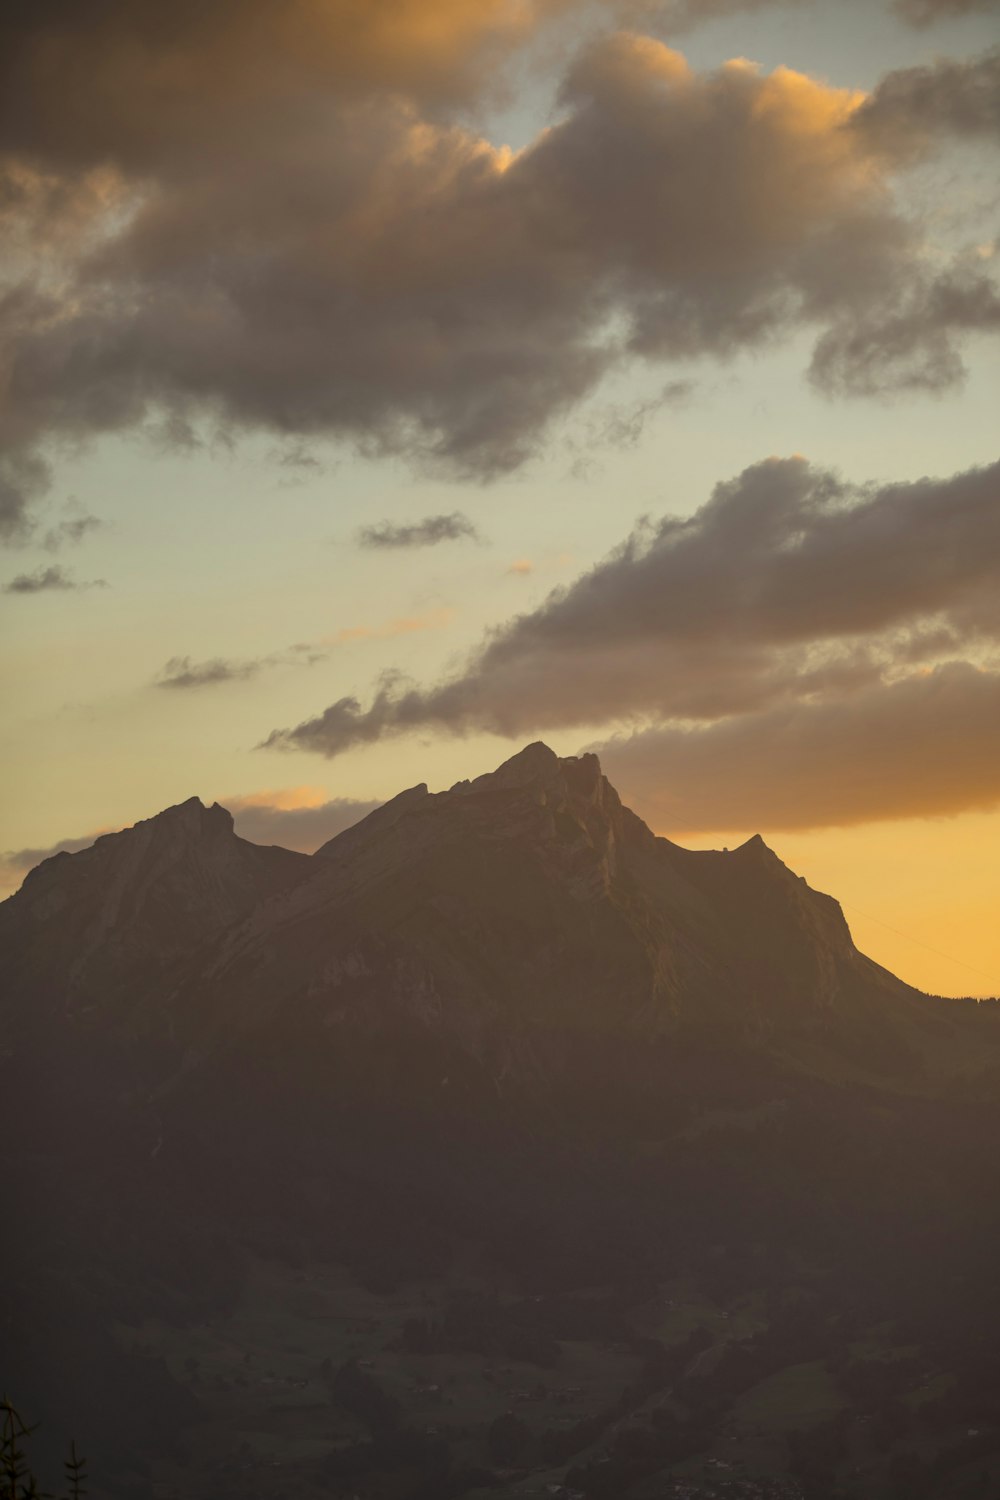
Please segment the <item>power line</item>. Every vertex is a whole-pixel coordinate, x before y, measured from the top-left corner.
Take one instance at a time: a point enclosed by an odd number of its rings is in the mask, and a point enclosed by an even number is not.
[[[907,941],[917,945],[949,962],[956,964],[985,979],[992,984],[992,979],[989,974],[966,962],[944,952],[894,927],[880,919],[862,911],[853,904],[841,901],[841,905],[861,916],[867,920],[873,922]]]

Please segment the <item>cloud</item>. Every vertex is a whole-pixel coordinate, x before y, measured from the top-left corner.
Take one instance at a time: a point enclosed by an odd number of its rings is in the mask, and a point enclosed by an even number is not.
[[[155,680],[155,685],[162,688],[183,690],[245,680],[259,673],[265,664],[264,660],[248,660],[240,661],[221,658],[214,658],[198,662],[187,656],[176,656],[168,660]]]
[[[10,594],[33,594],[52,591],[83,591],[95,588],[108,588],[106,580],[100,579],[81,582],[76,580],[59,565],[51,565],[44,568],[39,568],[33,573],[24,573],[17,575],[3,586],[3,592]]]
[[[603,448],[630,450],[637,448],[650,422],[669,409],[688,405],[696,387],[694,380],[670,380],[652,397],[638,402],[609,404],[589,414],[585,420],[582,441],[575,438],[568,439],[568,447],[578,455],[573,464],[573,473],[578,477],[588,477],[593,471],[592,450]]]
[[[355,745],[413,732],[524,734],[604,724],[614,731],[595,746],[619,789],[664,833],[819,827],[981,809],[1000,802],[1000,463],[939,479],[858,487],[799,458],[765,460],[716,488],[708,502],[687,519],[645,520],[610,557],[535,608],[491,632],[460,673],[426,689],[384,676],[366,707],[347,697],[293,729],[273,733],[268,744],[334,756]]]
[[[34,522],[30,512],[31,505],[47,492],[50,478],[49,466],[38,453],[24,447],[24,433],[14,433],[8,452],[0,451],[0,540],[7,544],[26,542],[34,529]],[[29,443],[36,434],[29,432],[27,436]],[[0,302],[0,317],[2,317],[2,302]],[[0,432],[3,424],[0,416]]]
[[[701,74],[653,37],[617,32],[587,43],[565,73],[553,122],[518,153],[483,140],[468,124],[475,99],[496,85],[499,61],[573,1],[394,0],[362,7],[265,0],[172,6],[170,27],[154,0],[108,0],[86,9],[44,0],[7,9],[0,24],[0,167],[12,184],[11,210],[31,244],[0,290],[0,334],[9,396],[1,422],[0,521],[16,535],[45,482],[45,445],[143,426],[180,437],[204,426],[228,434],[264,430],[292,446],[330,437],[370,453],[399,453],[418,466],[487,480],[526,461],[557,419],[592,391],[606,373],[636,361],[677,362],[764,347],[805,327],[822,345],[813,375],[831,395],[870,393],[872,383],[850,342],[877,317],[907,324],[882,336],[906,352],[881,359],[878,386],[935,392],[960,382],[969,318],[942,291],[948,275],[921,225],[893,200],[894,173],[943,139],[979,128],[968,63],[924,79],[884,79],[861,129],[851,127],[863,97],[780,67],[768,75],[741,61]],[[917,99],[933,99],[931,132],[917,112]],[[725,7],[684,5],[675,15],[702,16]],[[636,427],[626,414],[617,426],[625,442]]]
[[[154,679],[153,685],[160,688],[184,690],[215,686],[254,678],[264,671],[279,668],[312,666],[329,659],[330,648],[360,641],[390,639],[409,634],[446,627],[454,617],[454,610],[438,608],[419,616],[396,618],[381,625],[344,627],[315,642],[301,642],[263,656],[246,659],[215,657],[199,661],[188,655],[171,657]]]
[[[110,162],[144,168],[197,151],[199,141],[212,141],[246,126],[258,147],[290,114],[302,111],[313,98],[381,92],[401,93],[430,102],[465,100],[495,74],[496,60],[531,34],[547,14],[564,7],[541,0],[381,0],[378,5],[332,4],[319,0],[216,0],[210,8],[191,0],[177,0],[167,27],[159,0],[101,0],[85,10],[53,0],[5,7],[0,30],[4,135],[12,144],[48,158]]]
[[[939,58],[930,64],[891,72],[884,77],[852,117],[851,128],[899,160],[930,153],[939,137],[1000,139],[1000,48],[967,60]]]
[[[892,9],[914,26],[923,27],[940,21],[961,18],[968,15],[987,15],[1000,11],[1000,0],[893,0]]]
[[[300,787],[278,791],[263,791],[248,796],[223,798],[221,803],[233,813],[237,835],[254,843],[273,844],[311,854],[322,844],[356,823],[380,806],[381,802],[344,798],[327,799],[323,793],[314,788]]]
[[[635,0],[626,12],[635,22],[648,22],[657,33],[664,35],[679,35],[713,21],[736,15],[807,3],[811,0]]]
[[[187,655],[171,657],[154,680],[154,687],[183,690],[219,685],[235,681],[245,681],[270,668],[312,666],[328,658],[327,646],[330,642],[318,643],[297,643],[282,651],[251,659],[235,659],[219,657],[198,661]]]
[[[441,606],[422,615],[396,618],[383,625],[372,627],[360,626],[343,628],[327,639],[332,644],[339,644],[357,640],[383,640],[419,632],[447,627],[454,618],[455,610]]]
[[[505,734],[642,717],[711,721],[819,693],[842,694],[878,680],[897,663],[914,663],[1000,636],[1000,464],[941,479],[858,489],[799,458],[765,460],[716,488],[710,500],[689,518],[644,522],[611,556],[540,606],[493,631],[459,674],[425,690],[384,678],[367,708],[347,697],[292,729],[275,731],[267,743],[334,756],[349,747],[422,728],[457,733],[485,730]]]
[[[407,524],[397,524],[387,521],[361,528],[358,533],[359,545],[371,549],[410,549],[436,545],[442,542],[466,538],[479,539],[479,533],[471,521],[459,511],[448,514],[429,516],[418,522]]]
[[[356,641],[375,640],[384,640],[435,629],[446,628],[454,619],[455,611],[447,607],[438,607],[421,615],[395,618],[381,625],[344,627],[321,640],[319,646],[334,646]]]
[[[955,661],[895,682],[871,684],[846,699],[790,704],[712,724],[690,727],[662,726],[596,746],[607,772],[625,798],[663,833],[797,829],[956,813],[1000,805],[1000,674]]]
[[[98,517],[90,514],[82,514],[65,519],[48,528],[41,543],[48,552],[57,552],[67,545],[77,545],[88,535],[103,528],[104,524]]]
[[[809,371],[816,386],[831,394],[886,395],[908,390],[941,393],[961,381],[964,366],[955,340],[956,333],[979,334],[1000,330],[1000,292],[992,279],[972,265],[958,266],[928,283],[891,298],[865,318],[851,315],[835,322],[817,342]]]

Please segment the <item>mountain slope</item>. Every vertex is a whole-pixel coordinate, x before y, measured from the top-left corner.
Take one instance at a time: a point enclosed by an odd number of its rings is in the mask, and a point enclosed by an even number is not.
[[[207,808],[195,797],[123,831],[101,837],[88,850],[55,855],[30,872],[21,889],[0,906],[0,971],[9,994],[24,991],[57,1007],[103,1005],[122,993],[145,989],[181,957],[244,916],[261,901],[304,878],[312,870],[308,857],[284,850],[253,845],[235,836],[231,814],[217,804]]]
[[[445,1036],[472,1054],[494,1054],[494,1073],[509,1075],[530,1048],[574,1035],[640,1040],[687,1037],[726,1046],[753,1044],[781,1051],[819,1043],[891,1071],[919,1060],[929,1002],[857,952],[838,904],[791,873],[757,836],[730,853],[689,851],[653,834],[620,800],[592,755],[562,760],[537,743],[489,774],[437,794],[413,787],[317,851],[309,878],[285,888],[234,923],[198,958],[170,1003],[177,1036],[200,1057],[246,1033],[309,1031],[324,1045],[333,1037],[416,1026],[425,1035]]]
[[[808,1369],[852,1409],[843,1494],[873,1500],[892,1494],[887,1456],[911,1401],[936,1422],[945,1458],[970,1428],[986,1428],[983,1392],[995,1392],[997,1071],[1000,1007],[934,1000],[907,987],[857,952],[837,902],[808,888],[756,837],[732,852],[690,852],[656,836],[621,803],[593,756],[563,759],[533,744],[492,773],[436,794],[414,786],[308,858],[245,844],[222,809],[190,801],[78,854],[47,861],[0,910],[0,1125],[7,1139],[0,1283],[11,1295],[0,1329],[12,1385],[55,1438],[84,1433],[106,1500],[158,1492],[199,1500],[315,1494],[401,1500],[538,1493],[541,1482],[601,1500],[641,1500],[665,1492],[674,1460],[701,1454],[707,1493],[714,1492],[716,1458],[752,1386]],[[786,1447],[762,1453],[751,1421],[744,1456],[787,1478]],[[851,1349],[882,1341],[913,1353],[871,1366]]]
[[[10,994],[38,1017],[54,1005],[101,1017],[95,1025],[146,1038],[163,1084],[177,1066],[189,1067],[252,1036],[285,1049],[293,1032],[302,1048],[412,1029],[489,1063],[493,1080],[537,1067],[541,1048],[558,1054],[571,1037],[606,1038],[616,1047],[670,1039],[732,1049],[750,1045],[828,1076],[844,1068],[880,1076],[960,1071],[968,1063],[967,1016],[957,1007],[925,998],[858,953],[837,901],[813,890],[756,837],[731,852],[689,851],[653,834],[620,800],[593,755],[560,759],[544,745],[533,743],[492,772],[433,795],[422,784],[401,794],[308,857],[239,840],[226,810],[191,800],[74,855],[57,855],[32,872],[19,893],[0,906],[0,969]]]

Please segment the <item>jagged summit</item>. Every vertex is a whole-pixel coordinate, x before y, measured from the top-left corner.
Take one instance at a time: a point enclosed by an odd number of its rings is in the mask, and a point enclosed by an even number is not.
[[[233,815],[217,802],[207,805],[197,796],[193,796],[180,803],[175,804],[119,833],[102,836],[102,838],[123,838],[139,830],[148,828],[153,837],[168,837],[189,840],[235,837]]]
[[[536,741],[489,772],[437,792],[411,787],[323,846],[311,860],[312,874],[272,897],[223,935],[206,979],[194,974],[189,1012],[208,1019],[216,1043],[252,1014],[256,1025],[287,1023],[290,1015],[327,1016],[329,1026],[422,1026],[453,1032],[463,1046],[488,1047],[487,1036],[525,1026],[615,1033],[637,1027],[653,1036],[679,1026],[721,1026],[734,1034],[808,1025],[856,1006],[865,995],[906,990],[858,954],[837,902],[810,889],[756,836],[733,852],[687,850],[654,833],[622,803],[594,754],[563,758]]]
[[[433,794],[423,782],[406,790],[308,856],[247,843],[235,834],[228,810],[190,798],[84,851],[46,862],[0,914],[0,938],[10,939],[23,973],[45,976],[48,991],[97,996],[140,984],[151,973],[183,969],[187,1012],[220,1039],[247,1026],[286,1025],[291,1015],[350,1017],[353,1024],[391,1026],[393,1016],[451,1029],[467,1040],[516,1025],[610,1031],[638,1027],[653,1034],[695,1023],[743,1029],[792,1025],[857,1004],[859,996],[906,990],[858,954],[837,902],[807,887],[757,835],[732,852],[686,850],[655,834],[620,801],[594,753],[562,758],[537,741],[483,775]]]
[[[192,796],[181,803],[168,807],[149,821],[165,820],[172,823],[181,824],[193,832],[203,833],[220,829],[232,830],[234,826],[232,814],[218,802],[207,805],[197,796]]]
[[[592,795],[604,779],[598,756],[590,752],[578,757],[560,757],[541,740],[528,745],[502,763],[496,770],[481,775],[473,780],[456,783],[450,791],[477,791],[537,786],[543,789],[561,781],[573,795],[586,797]]]

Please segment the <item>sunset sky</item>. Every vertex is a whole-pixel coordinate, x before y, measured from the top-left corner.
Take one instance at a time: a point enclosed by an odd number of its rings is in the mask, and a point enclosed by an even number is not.
[[[982,0],[211,0],[10,0],[0,15],[0,620],[4,643],[0,846],[7,892],[38,859],[195,795],[230,806],[245,837],[310,849],[402,787],[476,776],[534,738],[567,755],[598,748],[610,780],[655,830],[690,846],[733,846],[758,830],[790,866],[840,899],[860,947],[909,981],[940,994],[1000,994],[1000,303],[997,148],[1000,143],[1000,2]]]

